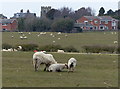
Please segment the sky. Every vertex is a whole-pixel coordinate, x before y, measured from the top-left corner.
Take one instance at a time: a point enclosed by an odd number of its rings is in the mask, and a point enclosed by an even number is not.
[[[107,10],[112,9],[113,11],[118,10],[118,1],[120,1],[120,0],[0,0],[0,14],[2,14],[8,17],[9,18],[13,16],[15,12],[16,13],[21,11],[19,10],[23,9],[23,12],[25,12],[29,9],[31,13],[36,13],[37,16],[40,16],[41,6],[50,6],[55,9],[59,9],[63,7],[67,7],[72,8],[73,11],[80,9],[82,7],[90,7],[94,10],[96,15],[98,14],[100,8],[103,7],[104,7],[105,11],[109,11]]]

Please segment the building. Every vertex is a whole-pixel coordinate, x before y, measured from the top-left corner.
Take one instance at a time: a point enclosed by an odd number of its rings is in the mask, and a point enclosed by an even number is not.
[[[15,13],[13,17],[10,18],[12,19],[23,18],[27,18],[28,17],[29,18],[36,17],[36,13],[30,13],[30,11],[28,9],[26,13],[25,12],[24,14],[22,9],[19,13]]]
[[[7,19],[7,17],[2,14],[0,14],[0,19]]]
[[[118,20],[115,19],[109,16],[83,16],[83,17],[79,19],[75,22],[78,22],[74,25],[77,26],[84,30],[117,30],[118,24]]]
[[[51,6],[47,6],[49,7],[45,6],[47,7],[41,6],[41,17],[46,17],[46,13],[51,10]]]
[[[0,19],[0,28],[1,26],[0,31],[16,31],[18,26],[17,21],[16,19]]]

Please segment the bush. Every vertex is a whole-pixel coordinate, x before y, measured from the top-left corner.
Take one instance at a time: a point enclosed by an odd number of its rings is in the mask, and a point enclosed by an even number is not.
[[[38,49],[38,45],[34,44],[19,44],[21,45],[16,45],[16,49],[18,46],[22,46],[22,50],[20,51],[30,51],[37,50]]]
[[[57,52],[58,49],[62,49],[63,48],[59,45],[45,45],[47,46],[43,46],[39,47],[39,50],[43,51],[52,52]]]
[[[6,43],[3,43],[2,45],[2,49],[7,49],[14,48],[12,46]]]
[[[117,53],[120,53],[120,46],[118,46],[117,51]]]
[[[80,52],[72,46],[67,47],[63,48],[64,51],[67,52]]]
[[[67,47],[63,48],[59,45],[45,45],[47,46],[43,46],[39,47],[39,50],[43,51],[52,52],[57,52],[60,48],[60,50],[64,50],[66,52],[80,52],[77,50],[72,46]]]
[[[111,53],[115,52],[116,48],[114,46],[110,46],[100,45],[89,45],[81,47],[86,51],[84,52],[91,53],[99,53],[104,52]]]

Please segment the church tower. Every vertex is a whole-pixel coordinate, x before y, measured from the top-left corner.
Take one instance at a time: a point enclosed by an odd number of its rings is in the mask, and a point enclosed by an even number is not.
[[[46,17],[46,13],[51,10],[51,6],[41,6],[41,17]]]

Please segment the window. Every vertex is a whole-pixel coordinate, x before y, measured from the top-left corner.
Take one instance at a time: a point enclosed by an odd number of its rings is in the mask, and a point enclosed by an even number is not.
[[[106,25],[105,28],[106,29],[108,30],[108,27]]]
[[[94,27],[90,27],[90,30],[94,29],[92,28]]]
[[[96,24],[98,24],[98,21],[96,20],[93,22]]]
[[[99,28],[97,26],[93,28],[96,30]]]
[[[100,29],[103,30],[105,28],[102,26],[100,26]]]
[[[85,24],[88,24],[88,21],[84,21]]]
[[[7,24],[3,23],[2,26],[7,26]]]
[[[112,26],[116,26],[116,25],[115,21],[112,21]]]
[[[108,24],[108,21],[105,21],[105,24]]]

